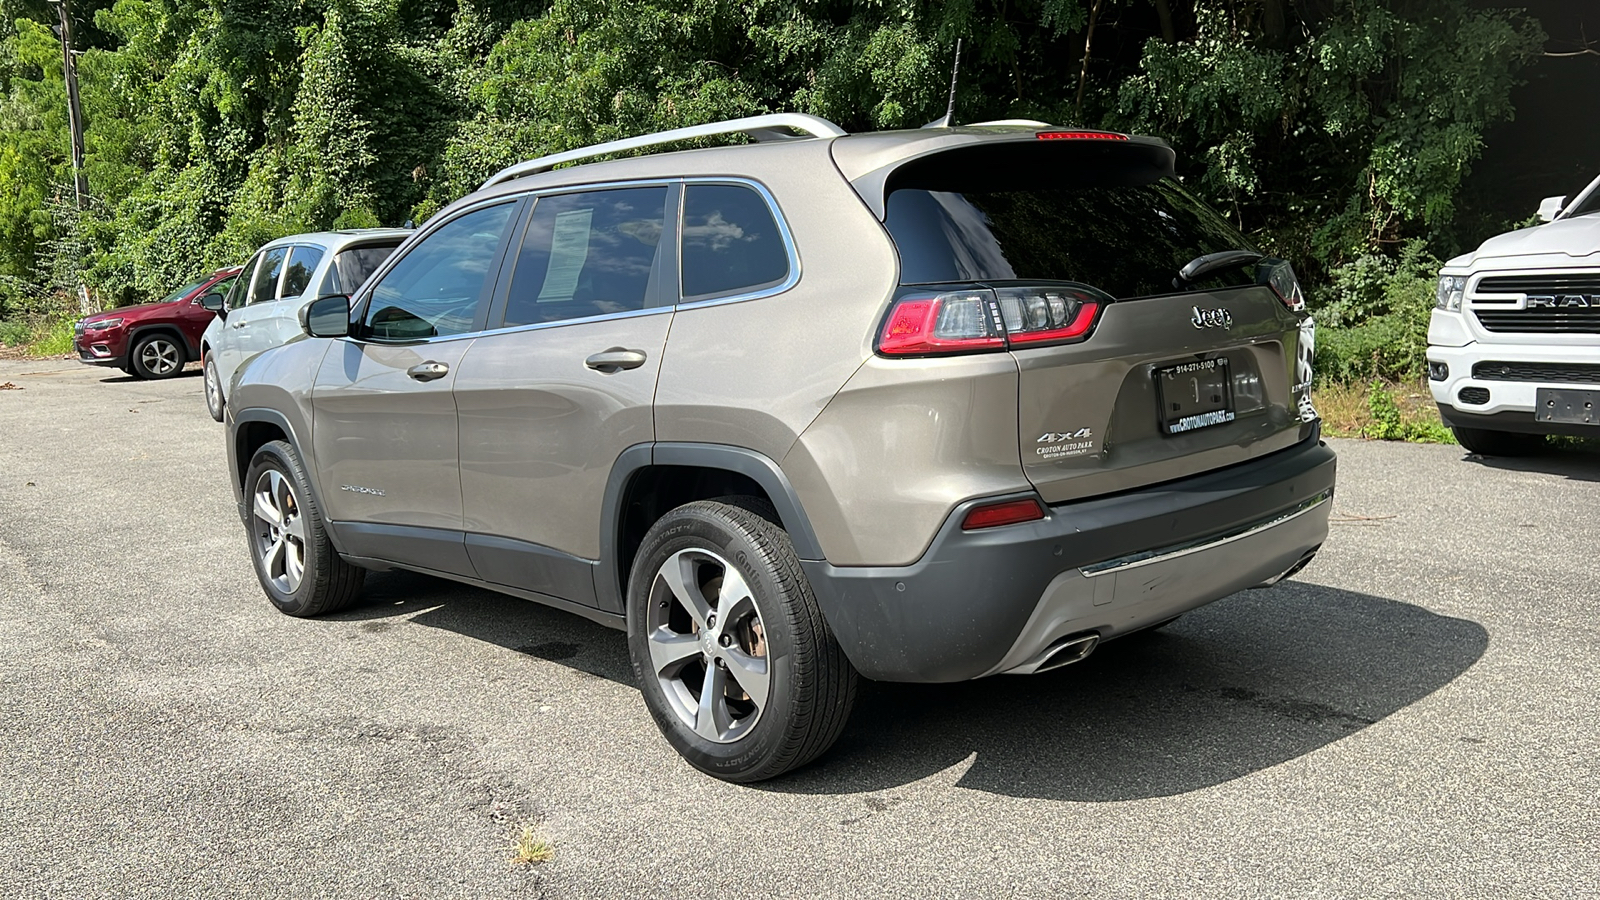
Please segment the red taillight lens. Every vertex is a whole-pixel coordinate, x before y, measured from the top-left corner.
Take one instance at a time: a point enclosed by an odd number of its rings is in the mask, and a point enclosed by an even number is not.
[[[888,356],[913,356],[971,352],[1074,341],[1086,337],[1093,325],[1098,310],[1110,297],[1085,286],[1044,286],[969,290],[901,298],[892,306],[880,332],[877,351]]]
[[[970,510],[964,518],[962,524],[963,530],[971,530],[995,527],[1042,519],[1045,514],[1038,502],[1032,499],[1022,499],[977,506]]]
[[[1036,138],[1042,140],[1100,140],[1123,141],[1129,140],[1128,135],[1116,133],[1095,131],[1071,130],[1073,131],[1048,131],[1036,133]]]
[[[892,307],[881,332],[878,350],[886,355],[923,355],[1005,348],[1005,336],[993,321],[990,308],[994,297],[990,291],[965,291],[940,294],[929,297],[911,297],[900,300]]]
[[[1259,265],[1257,273],[1258,282],[1265,283],[1291,311],[1303,311],[1306,305],[1302,289],[1290,264],[1286,261],[1278,259],[1266,259]]]

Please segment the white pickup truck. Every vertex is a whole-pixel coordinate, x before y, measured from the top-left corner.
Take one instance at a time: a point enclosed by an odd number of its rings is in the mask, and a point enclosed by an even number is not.
[[[1538,208],[1543,224],[1492,237],[1473,252],[1449,260],[1441,270],[1428,336],[1429,385],[1443,419],[1466,450],[1489,455],[1515,455],[1534,451],[1547,435],[1600,436],[1600,177],[1574,198],[1547,197]]]

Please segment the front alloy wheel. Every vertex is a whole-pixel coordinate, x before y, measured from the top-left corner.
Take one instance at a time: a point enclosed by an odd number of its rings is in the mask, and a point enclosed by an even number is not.
[[[285,441],[266,442],[254,455],[244,482],[249,505],[247,527],[251,554],[258,579],[269,599],[283,613],[298,617],[313,616],[341,609],[358,599],[365,571],[343,560],[333,548],[297,452]]]
[[[208,411],[215,421],[221,422],[224,418],[224,401],[215,359],[211,353],[206,353],[203,364],[204,376],[205,399]]]
[[[132,353],[132,368],[137,376],[147,379],[157,379],[168,378],[178,374],[185,362],[184,351],[173,337],[163,334],[156,334],[143,338],[134,347]]]
[[[293,594],[299,588],[305,574],[306,538],[305,523],[295,491],[283,474],[273,468],[261,473],[252,496],[252,535],[257,556],[264,571],[264,577],[283,594]]]

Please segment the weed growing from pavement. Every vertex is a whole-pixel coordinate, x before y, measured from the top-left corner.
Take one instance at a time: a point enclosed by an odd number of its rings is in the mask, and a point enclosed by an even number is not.
[[[525,824],[520,827],[520,831],[511,848],[513,865],[537,865],[552,860],[554,853],[554,847],[542,837],[532,824]]]

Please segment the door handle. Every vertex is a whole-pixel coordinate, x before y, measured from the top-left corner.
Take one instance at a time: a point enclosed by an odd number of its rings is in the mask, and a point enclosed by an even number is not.
[[[425,361],[407,369],[407,375],[416,380],[426,382],[441,378],[448,374],[449,368],[447,364],[435,361]]]
[[[238,329],[244,328],[248,325],[248,321],[247,320],[243,321],[239,321],[232,323],[231,327]]]
[[[609,375],[620,370],[638,368],[646,362],[646,354],[642,351],[616,347],[589,356],[585,361],[585,366]]]

